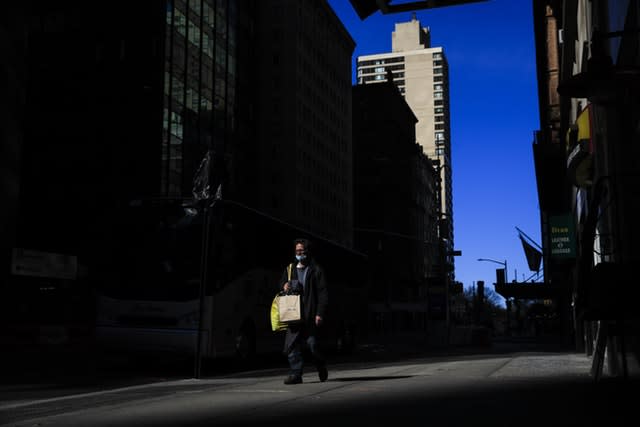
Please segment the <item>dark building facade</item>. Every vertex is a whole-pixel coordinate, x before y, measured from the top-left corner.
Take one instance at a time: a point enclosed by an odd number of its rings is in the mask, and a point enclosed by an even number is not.
[[[372,326],[382,332],[405,330],[426,330],[428,313],[428,291],[438,258],[437,231],[438,198],[437,173],[430,160],[415,142],[415,116],[392,82],[374,85],[361,85],[353,87],[354,169],[354,187],[355,239],[356,249],[367,254],[371,260],[373,281],[371,294]]]
[[[93,327],[94,292],[103,282],[120,280],[114,272],[121,261],[123,218],[131,207],[193,199],[195,177],[209,179],[209,196],[221,185],[225,200],[348,249],[353,246],[353,176],[351,130],[351,56],[355,44],[327,2],[202,0],[147,0],[131,3],[116,0],[106,8],[90,2],[67,0],[54,3],[36,0],[11,13],[16,19],[3,24],[2,31],[21,42],[2,47],[14,95],[10,104],[1,104],[13,148],[8,161],[11,187],[1,195],[10,207],[1,229],[10,233],[3,251],[4,333],[20,339],[43,340],[43,324],[60,343]],[[149,227],[166,227],[150,219]]]
[[[0,100],[0,202],[3,207],[0,214],[0,283],[4,283],[9,270],[12,250],[15,245],[17,237],[15,225],[18,217],[22,151],[24,135],[26,87],[26,64],[23,60],[26,54],[28,38],[27,8],[25,3],[14,3],[6,5],[5,11],[0,18],[0,91],[3,95]]]
[[[252,78],[255,82],[255,148],[260,160],[253,179],[257,198],[255,206],[260,210],[347,247],[353,244],[351,119],[351,58],[355,43],[326,1],[303,2],[290,0],[255,1],[255,54]]]
[[[538,71],[541,129],[536,135],[534,154],[540,203],[545,269],[545,281],[562,320],[562,332],[593,357],[593,372],[597,379],[604,371],[617,376],[638,371],[637,354],[638,332],[638,292],[633,268],[640,258],[638,245],[640,202],[637,197],[640,111],[640,37],[638,30],[640,7],[637,1],[548,1],[533,2]]]
[[[192,1],[186,2],[146,1],[127,8],[127,14],[104,11],[99,14],[84,2],[66,2],[34,4],[29,47],[29,85],[27,112],[30,124],[25,141],[24,180],[21,207],[21,236],[22,246],[78,254],[85,227],[111,207],[127,203],[132,199],[156,196],[186,197],[191,195],[195,171],[208,148],[213,147],[219,151],[231,132],[234,104],[233,88],[235,61],[229,46],[235,38],[229,20],[234,20],[234,9],[223,2]],[[77,242],[70,230],[78,230]]]
[[[106,7],[90,2],[68,0],[54,3],[34,0],[25,9],[25,22],[29,23],[24,63],[16,57],[15,67],[25,69],[23,137],[20,147],[19,189],[16,220],[8,226],[16,230],[11,272],[5,276],[4,301],[24,301],[7,311],[7,317],[23,323],[37,311],[39,317],[31,322],[61,325],[61,335],[68,335],[68,325],[92,323],[92,289],[118,257],[112,250],[112,234],[119,227],[117,211],[135,201],[151,198],[179,198],[192,196],[194,174],[205,154],[211,150],[215,179],[220,182],[228,178],[222,165],[234,128],[236,64],[235,53],[237,15],[236,2],[224,0],[147,0],[133,3],[116,1]]]

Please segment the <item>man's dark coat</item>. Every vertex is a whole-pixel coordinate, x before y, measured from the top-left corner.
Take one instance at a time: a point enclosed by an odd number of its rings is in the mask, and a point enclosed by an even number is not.
[[[311,259],[307,265],[308,268],[304,285],[304,292],[302,298],[302,314],[303,320],[302,324],[290,325],[287,329],[285,340],[284,352],[288,353],[291,346],[302,332],[303,336],[317,335],[317,327],[315,323],[316,314],[321,317],[325,322],[328,303],[328,296],[327,287],[324,270]],[[282,291],[284,285],[288,280],[288,273],[286,266],[280,281],[279,291]],[[297,270],[296,266],[298,262],[293,262],[291,270],[291,279],[298,279]]]

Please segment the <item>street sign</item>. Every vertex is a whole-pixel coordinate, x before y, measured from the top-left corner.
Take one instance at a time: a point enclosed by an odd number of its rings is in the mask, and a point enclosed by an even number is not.
[[[563,215],[550,216],[549,220],[550,240],[550,257],[559,259],[564,258],[575,258],[576,254],[575,247],[575,227],[572,215],[571,214],[567,214]]]

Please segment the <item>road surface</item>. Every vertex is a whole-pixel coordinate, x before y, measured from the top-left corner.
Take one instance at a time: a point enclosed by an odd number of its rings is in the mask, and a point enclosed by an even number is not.
[[[166,380],[102,390],[80,390],[75,394],[46,396],[40,395],[0,402],[0,425],[56,427],[85,426],[95,427],[114,426],[188,426],[301,425],[308,426],[357,425],[501,426],[598,425],[634,425],[638,418],[635,406],[624,402],[625,393],[639,388],[635,379],[604,379],[596,383],[589,373],[591,360],[583,354],[570,352],[514,352],[516,353],[427,357],[381,362],[346,362],[331,367],[328,381],[321,383],[312,369],[306,372],[303,385],[283,385],[285,371],[281,369],[265,369],[221,375],[199,379],[188,378]]]

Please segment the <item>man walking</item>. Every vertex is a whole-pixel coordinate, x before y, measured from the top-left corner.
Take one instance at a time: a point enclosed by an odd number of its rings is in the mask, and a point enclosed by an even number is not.
[[[280,284],[280,289],[286,292],[300,293],[302,304],[302,323],[288,325],[285,338],[284,352],[287,356],[290,368],[289,374],[284,381],[285,384],[301,384],[304,366],[303,351],[309,349],[317,369],[319,378],[322,383],[328,379],[328,372],[326,366],[326,361],[319,348],[318,334],[323,324],[328,303],[328,296],[324,270],[311,258],[310,243],[307,239],[295,239],[295,268],[290,268],[291,274],[289,279],[288,268],[285,268]]]

